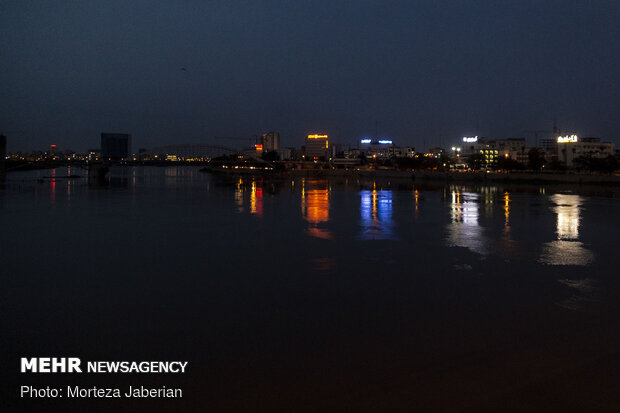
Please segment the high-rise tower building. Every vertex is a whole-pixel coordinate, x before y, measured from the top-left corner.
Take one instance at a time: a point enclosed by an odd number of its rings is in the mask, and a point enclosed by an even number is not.
[[[280,137],[279,133],[271,132],[266,133],[262,134],[261,139],[263,153],[274,151],[280,151]]]
[[[101,156],[103,159],[118,160],[128,157],[131,153],[131,134],[105,133],[101,133]]]
[[[328,135],[311,134],[306,137],[305,147],[305,151],[306,159],[311,160],[316,160],[327,157],[329,145],[328,140]]]

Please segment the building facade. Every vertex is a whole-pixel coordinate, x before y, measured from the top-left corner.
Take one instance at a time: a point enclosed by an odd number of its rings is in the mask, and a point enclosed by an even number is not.
[[[131,134],[107,133],[101,133],[101,155],[104,160],[118,160],[126,158],[131,155]]]
[[[360,140],[360,150],[367,158],[380,159],[389,159],[395,157],[395,148],[392,140],[388,139],[383,139],[375,140],[366,138]]]
[[[268,132],[261,135],[261,140],[262,148],[263,152],[280,151],[280,137],[279,133],[272,132]]]
[[[326,159],[328,155],[329,144],[328,135],[311,134],[306,137],[305,146],[305,155],[307,160],[315,160]]]
[[[557,138],[557,160],[569,168],[575,166],[575,162],[579,157],[592,158],[597,158],[601,159],[606,158],[609,156],[614,156],[614,144],[609,142],[600,142],[600,138],[588,138],[580,139],[575,135],[568,136],[561,136]]]

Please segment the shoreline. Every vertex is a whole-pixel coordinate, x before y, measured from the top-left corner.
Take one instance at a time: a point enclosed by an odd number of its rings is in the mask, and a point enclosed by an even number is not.
[[[421,171],[377,170],[325,169],[297,169],[277,172],[270,171],[217,168],[202,171],[216,174],[231,175],[248,175],[278,177],[288,176],[293,177],[320,178],[339,177],[350,177],[409,180],[419,182],[444,182],[448,183],[457,182],[488,183],[493,184],[504,183],[543,184],[573,184],[620,185],[620,175],[573,173],[559,173],[547,172],[543,173],[529,172],[511,172],[507,173],[485,172],[455,172]]]

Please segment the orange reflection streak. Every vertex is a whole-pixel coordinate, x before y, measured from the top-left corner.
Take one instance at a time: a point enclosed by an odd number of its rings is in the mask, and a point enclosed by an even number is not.
[[[251,190],[250,201],[250,213],[252,214],[256,214],[256,185],[254,181],[252,184]]]
[[[235,186],[235,200],[237,207],[237,212],[241,213],[242,211],[243,213],[243,181],[240,177],[239,179]]]
[[[316,188],[318,185],[322,187],[327,185],[327,181],[307,181],[308,186],[315,188],[306,190],[306,182],[302,180],[302,214],[304,218],[309,223],[308,234],[315,237],[325,239],[332,239],[332,234],[327,230],[319,226],[329,221],[329,210],[330,206],[329,195],[329,190],[327,187],[321,188]]]
[[[504,197],[504,201],[505,221],[505,228],[508,228],[510,211],[510,200],[509,193],[505,192]]]
[[[262,187],[257,187],[256,182],[252,182],[252,187],[250,199],[250,213],[254,214],[261,218],[263,217],[263,196]]]
[[[329,221],[329,195],[327,189],[321,190],[316,189],[314,190],[310,190],[306,192],[307,201],[306,218],[311,224],[316,224]]]
[[[376,189],[373,189],[372,193],[371,194],[371,217],[373,221],[377,222],[378,220],[377,212],[378,210],[378,194]]]
[[[415,208],[416,213],[419,209],[419,192],[416,188],[414,191],[415,207]]]

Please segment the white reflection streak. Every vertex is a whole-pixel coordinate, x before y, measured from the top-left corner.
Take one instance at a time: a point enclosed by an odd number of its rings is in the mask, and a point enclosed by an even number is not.
[[[557,215],[557,237],[561,240],[579,239],[580,208],[581,202],[581,197],[574,195],[559,195],[553,195],[552,200],[558,205],[552,209]]]
[[[544,244],[542,253],[539,261],[545,264],[552,265],[588,265],[593,261],[594,257],[592,252],[583,247],[582,243],[578,241],[579,237],[580,215],[580,209],[584,199],[578,195],[556,194],[550,198],[556,205],[552,210],[557,214],[556,231],[557,240]]]
[[[452,191],[452,200],[450,212],[451,217],[451,221],[447,226],[447,242],[448,246],[457,247],[463,247],[482,255],[487,254],[484,238],[482,233],[482,229],[479,224],[479,194],[473,193],[461,193],[457,191]]]

